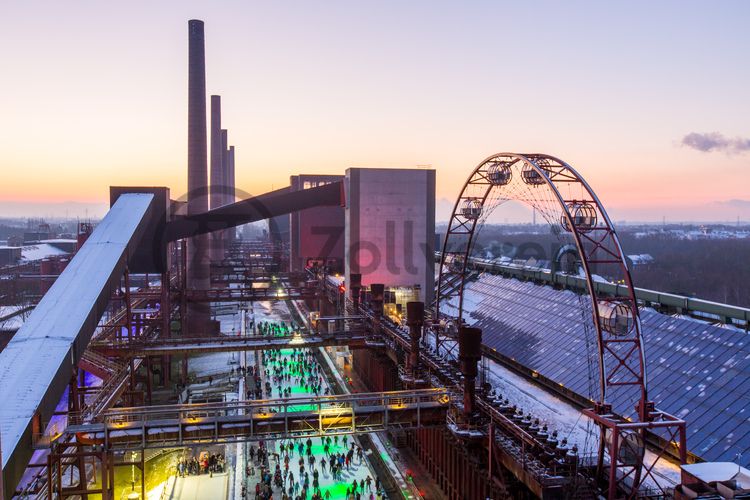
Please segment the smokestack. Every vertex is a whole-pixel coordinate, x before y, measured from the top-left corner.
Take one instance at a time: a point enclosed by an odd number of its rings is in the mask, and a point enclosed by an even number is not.
[[[221,129],[221,166],[222,176],[225,181],[229,178],[228,172],[229,168],[228,166],[229,162],[228,139],[228,133],[227,129]],[[222,204],[228,204],[227,185],[226,181],[222,186]]]
[[[227,191],[227,196],[226,203],[229,204],[235,203],[236,199],[235,192],[235,147],[230,145],[229,150],[228,175],[226,179]],[[231,243],[235,241],[236,237],[236,228],[228,228],[228,241]]]
[[[211,146],[210,169],[210,205],[211,209],[216,209],[224,205],[224,197],[225,175],[223,164],[223,146],[221,126],[221,97],[217,95],[211,95]],[[224,248],[221,232],[214,232],[209,235],[211,245],[210,252],[211,261],[216,262],[221,261],[224,257]]]
[[[189,68],[188,97],[188,215],[196,215],[207,211],[208,207],[207,190],[208,183],[207,166],[207,147],[205,69],[204,25],[201,20],[189,20]]]
[[[206,119],[205,54],[204,22],[199,20],[189,20],[188,114],[188,195],[187,207],[188,215],[196,215],[206,212],[208,208],[207,132]],[[188,261],[187,284],[190,289],[209,289],[208,239],[204,234],[190,239],[188,246]],[[209,318],[207,306],[200,304],[191,304],[188,311],[191,329],[201,332],[205,331]]]
[[[228,196],[227,203],[230,204],[234,203],[236,199],[235,194],[235,146],[230,146],[229,149],[228,177],[227,178]]]
[[[210,175],[211,184],[210,187],[210,205],[211,209],[216,209],[224,204],[222,197],[224,191],[222,189],[225,184],[224,171],[222,163],[223,157],[223,146],[221,124],[221,97],[218,95],[211,95],[211,152]]]
[[[221,137],[221,167],[223,182],[221,189],[221,205],[227,205],[229,197],[228,194],[228,187],[227,183],[229,175],[228,174],[229,155],[228,146],[228,133],[227,129],[220,129]],[[222,249],[226,246],[229,236],[230,228],[216,233],[217,238],[220,238]]]

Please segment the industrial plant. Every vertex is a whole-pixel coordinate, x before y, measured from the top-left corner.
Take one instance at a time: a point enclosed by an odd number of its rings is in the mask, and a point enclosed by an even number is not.
[[[281,188],[249,197],[237,180],[236,161],[243,153],[225,113],[233,103],[206,86],[206,24],[188,21],[187,195],[177,195],[166,186],[110,186],[108,213],[99,221],[80,221],[73,235],[41,225],[29,229],[27,241],[0,247],[0,499],[430,499],[635,499],[750,498],[750,421],[744,413],[750,388],[750,309],[642,288],[631,277],[632,266],[650,264],[654,258],[626,256],[605,205],[585,178],[586,169],[544,152],[478,151],[455,190],[448,224],[436,223],[436,180],[440,168],[350,167],[334,175],[299,171]],[[553,254],[543,262],[488,258],[474,249],[484,224],[510,203],[525,204],[554,241]],[[251,239],[239,228],[262,223],[263,231]]]

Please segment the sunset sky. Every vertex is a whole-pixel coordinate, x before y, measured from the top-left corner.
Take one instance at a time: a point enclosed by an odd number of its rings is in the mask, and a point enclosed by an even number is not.
[[[187,21],[193,17],[206,21],[207,92],[223,95],[223,124],[237,150],[237,186],[245,192],[260,193],[287,185],[290,173],[342,173],[348,166],[411,167],[430,165],[437,170],[437,196],[447,205],[478,161],[496,151],[546,152],[567,160],[585,176],[616,220],[750,220],[750,63],[750,2],[649,2],[349,1],[219,2],[4,2],[0,8],[2,65],[0,73],[0,216],[22,209],[52,215],[83,215],[83,206],[95,211],[105,203],[109,185],[168,185],[177,198],[186,188],[187,90]]]

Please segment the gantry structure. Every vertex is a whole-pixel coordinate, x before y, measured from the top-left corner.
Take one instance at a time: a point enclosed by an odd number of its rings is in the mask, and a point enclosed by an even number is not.
[[[212,265],[208,288],[188,287],[188,238],[312,206],[343,203],[340,182],[295,193],[270,193],[195,215],[171,218],[157,201],[164,190],[119,188],[111,209],[0,358],[2,400],[13,402],[3,417],[3,474],[5,495],[10,499],[35,449],[47,449],[46,463],[31,464],[38,470],[29,490],[51,499],[96,494],[112,499],[114,468],[124,465],[144,466],[143,450],[156,447],[381,432],[401,437],[428,466],[448,498],[509,498],[519,494],[544,498],[636,498],[643,494],[667,496],[670,489],[653,473],[654,457],[686,462],[685,422],[659,410],[649,398],[637,300],[613,225],[592,189],[570,165],[549,155],[501,153],[485,159],[473,170],[455,204],[440,260],[440,272],[435,303],[408,302],[405,325],[384,314],[385,283],[363,286],[359,274],[345,284],[316,268],[304,274],[279,272],[273,250],[237,241],[227,249],[224,258]],[[483,352],[482,331],[463,322],[463,302],[477,233],[488,216],[507,201],[522,201],[536,208],[561,233],[571,236],[581,262],[592,313],[588,321],[596,336],[598,395],[584,412],[600,427],[598,454],[582,456],[534,418],[476,384]],[[345,346],[351,350],[356,369],[369,372],[372,392],[318,396],[308,398],[169,405],[153,404],[154,366],[160,367],[159,385],[166,387],[173,376],[186,383],[188,357],[197,353],[253,351],[285,347],[309,348]],[[293,334],[223,336],[191,323],[190,305],[257,302],[278,301],[294,304],[304,328]],[[103,478],[96,488],[63,483],[63,473],[73,467],[86,476],[88,461],[95,461]],[[142,263],[144,245],[159,267],[144,287],[131,287],[131,276]],[[70,393],[66,427],[51,435],[47,426],[64,391]],[[617,415],[607,400],[614,391],[623,391],[632,397],[632,414]],[[603,294],[594,275],[614,275],[626,284],[618,295]],[[105,382],[98,388],[84,386],[78,368],[99,375]],[[43,351],[47,369],[39,370],[22,362]],[[136,450],[138,460],[116,461],[115,451]],[[171,374],[172,358],[183,359],[181,374]],[[448,303],[457,305],[458,315],[444,312]],[[305,311],[319,313],[314,321]],[[653,459],[644,460],[650,446]],[[22,392],[31,382],[35,390]]]

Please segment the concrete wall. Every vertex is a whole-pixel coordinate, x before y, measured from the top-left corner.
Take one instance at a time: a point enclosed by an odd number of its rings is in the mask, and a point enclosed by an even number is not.
[[[291,267],[293,271],[300,271],[304,269],[309,259],[322,259],[332,266],[333,271],[343,272],[344,246],[344,207],[319,207],[307,209],[290,214],[290,225]],[[297,191],[318,186],[322,183],[338,182],[344,178],[340,175],[299,175],[290,177],[290,190]]]
[[[411,169],[375,169],[349,168],[346,173],[347,204],[345,212],[346,283],[350,282],[350,273],[361,273],[364,286],[374,283],[384,283],[386,287],[405,286],[420,286],[420,299],[429,304],[434,294],[434,266],[433,259],[435,235],[435,170]]]

